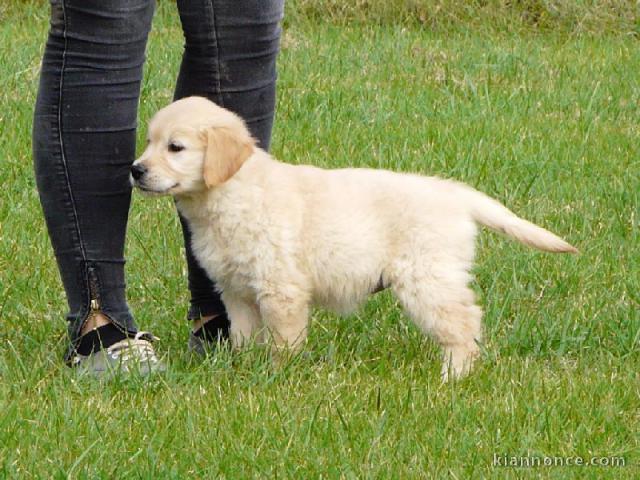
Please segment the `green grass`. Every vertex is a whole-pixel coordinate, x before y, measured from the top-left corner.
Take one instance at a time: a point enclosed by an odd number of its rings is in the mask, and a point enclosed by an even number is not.
[[[461,27],[484,30],[559,31],[573,35],[615,33],[637,36],[640,32],[640,4],[629,0],[422,0],[295,0],[289,2],[287,22],[292,23],[324,22],[328,21],[339,24],[365,24],[394,25],[399,23],[412,26],[421,26],[440,31]]]
[[[129,299],[141,327],[159,335],[158,350],[170,358],[169,372],[148,380],[120,379],[104,384],[78,379],[60,360],[65,344],[65,301],[35,190],[30,151],[31,115],[49,11],[42,2],[16,2],[0,8],[0,294],[0,478],[150,478],[273,477],[296,478],[539,478],[637,478],[640,474],[640,327],[638,207],[640,160],[640,48],[624,26],[576,35],[574,28],[507,28],[460,19],[444,29],[429,29],[417,22],[317,22],[308,1],[291,4],[279,62],[279,95],[273,152],[281,160],[325,166],[368,166],[434,174],[460,179],[500,199],[516,212],[561,234],[582,249],[579,257],[537,253],[489,232],[480,235],[475,287],[486,311],[483,361],[469,378],[457,384],[440,385],[438,348],[419,334],[387,293],[376,296],[358,314],[344,319],[316,311],[306,355],[275,371],[258,348],[234,355],[224,351],[201,365],[185,354],[187,292],[180,232],[171,201],[134,198],[127,244]],[[141,102],[140,125],[170,100],[182,42],[173,2],[162,2],[155,20]],[[546,467],[519,469],[492,466],[493,455],[623,456],[625,467]]]

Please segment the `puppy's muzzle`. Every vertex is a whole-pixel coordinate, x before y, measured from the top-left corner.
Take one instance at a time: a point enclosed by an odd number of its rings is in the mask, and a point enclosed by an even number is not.
[[[131,174],[132,178],[136,181],[138,181],[143,177],[147,170],[146,167],[141,164],[133,164],[131,168]]]

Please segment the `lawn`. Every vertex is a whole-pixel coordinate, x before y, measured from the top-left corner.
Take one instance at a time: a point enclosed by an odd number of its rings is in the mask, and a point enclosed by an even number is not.
[[[519,214],[562,235],[581,250],[579,257],[539,253],[490,232],[480,234],[474,287],[486,312],[482,363],[464,381],[441,385],[439,350],[405,318],[390,293],[377,294],[360,312],[345,319],[315,311],[306,354],[276,370],[258,347],[238,354],[222,351],[202,363],[187,356],[187,291],[180,230],[171,200],[134,197],[127,244],[129,299],[139,325],[161,337],[156,349],[169,360],[168,372],[148,379],[120,378],[104,383],[79,378],[61,362],[66,340],[65,300],[40,209],[32,171],[30,133],[39,65],[49,12],[46,3],[9,1],[0,8],[0,367],[0,477],[5,478],[429,478],[640,478],[640,239],[638,234],[640,178],[640,50],[636,30],[610,19],[589,18],[584,27],[505,23],[469,16],[432,24],[378,12],[371,23],[333,8],[324,20],[307,0],[289,4],[279,63],[278,104],[272,151],[280,160],[328,167],[363,166],[438,175],[462,180],[497,198]],[[154,21],[141,99],[139,143],[142,147],[145,124],[154,111],[170,101],[183,42],[173,2],[162,0]],[[625,465],[505,467],[510,457],[595,460]]]

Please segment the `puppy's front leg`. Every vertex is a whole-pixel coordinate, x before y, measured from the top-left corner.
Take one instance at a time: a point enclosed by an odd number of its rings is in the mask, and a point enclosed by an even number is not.
[[[252,336],[258,334],[258,330],[260,326],[260,315],[257,305],[252,303],[232,294],[226,292],[222,294],[222,299],[226,309],[230,323],[230,337],[232,344],[235,348],[240,348],[245,345],[251,340]]]
[[[306,296],[302,295],[296,298],[282,295],[268,295],[261,298],[259,306],[262,319],[273,342],[273,353],[277,356],[287,352],[294,352],[300,349],[306,340],[308,326],[309,304]]]

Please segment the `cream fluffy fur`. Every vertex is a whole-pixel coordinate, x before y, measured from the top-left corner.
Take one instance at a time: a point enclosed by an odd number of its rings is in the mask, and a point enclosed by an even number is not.
[[[174,195],[179,209],[191,226],[195,258],[218,284],[230,318],[232,340],[236,346],[267,331],[277,347],[298,348],[306,338],[310,305],[316,304],[342,313],[351,312],[381,284],[391,289],[416,325],[439,342],[444,349],[443,376],[466,374],[478,352],[482,313],[468,284],[474,257],[476,224],[483,224],[531,246],[551,252],[575,252],[575,248],[548,231],[516,216],[496,201],[463,184],[438,178],[365,169],[330,170],[280,163],[256,146],[240,117],[202,98],[192,97],[175,102],[157,113],[149,125],[149,146],[135,164],[146,171],[134,184],[146,191]]]

